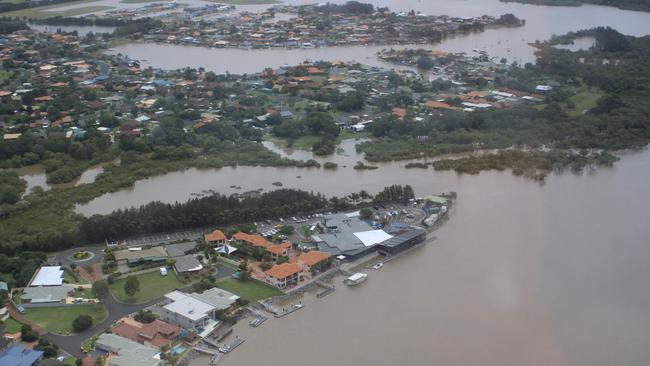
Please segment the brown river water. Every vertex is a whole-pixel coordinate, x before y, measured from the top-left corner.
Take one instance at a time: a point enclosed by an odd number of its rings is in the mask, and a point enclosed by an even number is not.
[[[352,140],[343,143],[346,154],[326,159],[340,163],[339,170],[243,167],[178,172],[137,182],[132,188],[105,195],[77,209],[84,214],[102,213],[155,200],[181,201],[209,188],[226,194],[260,188],[273,189],[272,182],[280,181],[287,187],[340,195],[363,189],[373,193],[390,184],[411,184],[419,195],[454,190],[460,195],[451,219],[435,235],[437,239],[370,274],[368,282],[351,290],[337,282],[337,291],[322,299],[305,300],[305,309],[250,330],[245,323],[237,331],[248,340],[223,360],[222,365],[316,366],[351,365],[565,366],[648,365],[650,358],[650,157],[650,151],[626,154],[614,167],[580,175],[568,173],[554,174],[542,185],[502,172],[485,172],[475,176],[460,176],[455,173],[403,168],[404,163],[388,163],[373,171],[354,171],[351,166],[361,158],[354,153]],[[495,0],[386,0],[373,2],[397,10],[416,9],[428,14],[471,15],[512,13],[528,21],[524,28],[494,30],[449,40],[433,48],[470,52],[475,48],[518,61],[532,60],[532,50],[525,43],[564,32],[608,24],[630,35],[650,34],[650,14],[595,6],[571,7],[543,7],[501,3]],[[267,66],[296,63],[307,58],[374,60],[375,48],[331,48],[319,50],[267,51],[219,50],[142,44],[122,46],[115,50],[139,58],[156,67],[204,66],[215,71],[256,72]],[[305,152],[295,152],[291,157],[304,159]]]

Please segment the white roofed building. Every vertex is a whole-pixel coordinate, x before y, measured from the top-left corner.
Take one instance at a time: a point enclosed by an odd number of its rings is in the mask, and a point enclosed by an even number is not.
[[[63,283],[63,275],[64,271],[62,267],[58,266],[42,266],[36,273],[32,279],[29,285],[30,287],[41,286],[61,286]]]

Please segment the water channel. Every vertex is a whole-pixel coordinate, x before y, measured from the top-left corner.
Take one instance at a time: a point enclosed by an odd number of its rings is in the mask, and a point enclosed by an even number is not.
[[[378,0],[371,2],[378,6],[387,6],[394,11],[407,11],[414,9],[430,15],[477,16],[485,14],[497,16],[506,13],[512,13],[526,21],[526,25],[518,28],[489,29],[484,32],[449,38],[438,44],[416,46],[423,48],[471,54],[475,50],[486,51],[491,57],[503,58],[520,63],[534,62],[534,49],[528,43],[547,39],[554,35],[600,26],[611,26],[626,34],[643,35],[650,33],[650,13],[628,11],[609,7],[586,5],[579,7],[553,7],[525,5],[514,3],[503,3],[497,0]],[[355,61],[372,65],[391,66],[375,59],[376,51],[392,46],[364,46],[330,47],[315,49],[282,49],[252,50],[207,48],[191,46],[147,43],[121,45],[110,52],[125,54],[133,58],[144,60],[143,65],[166,69],[201,66],[216,72],[251,73],[259,72],[265,68],[296,64],[306,60],[332,60]],[[306,0],[293,0],[286,3],[314,3]],[[245,9],[260,10],[267,6],[250,6]],[[408,46],[394,46],[394,48],[403,48]]]
[[[203,170],[190,169],[140,181],[131,188],[103,196],[78,209],[83,214],[102,213],[155,200],[184,200],[201,191],[211,189],[224,193],[273,188],[272,182],[280,181],[287,187],[318,191],[328,195],[344,194],[363,189],[373,192],[387,185],[397,183],[413,185],[418,195],[453,190],[460,194],[452,219],[435,234],[436,240],[372,273],[367,283],[352,290],[337,283],[337,291],[323,299],[311,302],[304,310],[257,328],[239,330],[248,341],[223,360],[224,365],[411,365],[579,366],[646,365],[650,357],[650,280],[650,193],[650,151],[628,154],[612,168],[601,169],[592,174],[554,174],[542,185],[502,172],[486,172],[473,176],[403,168],[404,163],[388,163],[373,171],[356,171],[351,168],[359,158],[353,149],[354,141],[343,142],[344,154],[326,159],[339,163],[339,170],[244,167]],[[512,13],[527,20],[525,28],[495,30],[445,41],[438,49],[469,52],[475,48],[522,61],[532,56],[527,42],[598,25],[610,25],[629,35],[650,34],[650,14],[595,6],[571,7],[543,7],[501,3],[495,0],[388,0],[374,2],[398,10],[416,9],[429,14],[471,15]],[[116,50],[160,67],[204,66],[215,71],[256,72],[265,67],[299,62],[306,58],[347,59],[351,58],[370,59],[376,50],[356,53],[349,49],[244,51],[193,48],[147,44],[122,46]],[[294,152],[291,157],[303,159],[304,152]]]

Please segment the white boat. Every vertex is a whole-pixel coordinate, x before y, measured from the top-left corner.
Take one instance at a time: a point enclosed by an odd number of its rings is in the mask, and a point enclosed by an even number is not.
[[[355,273],[344,280],[344,283],[349,286],[353,286],[362,283],[367,279],[368,275],[365,273]]]
[[[383,266],[383,262],[379,262],[372,266],[373,269],[378,270],[382,268]]]

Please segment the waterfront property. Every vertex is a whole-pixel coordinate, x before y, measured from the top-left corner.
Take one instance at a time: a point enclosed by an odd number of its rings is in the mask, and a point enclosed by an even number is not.
[[[270,269],[264,272],[266,282],[278,288],[283,289],[295,286],[304,280],[304,276],[302,266],[297,263],[283,263],[275,265]]]
[[[353,260],[383,248],[382,254],[394,254],[424,240],[426,234],[422,229],[400,224],[388,225],[382,229],[378,229],[378,224],[361,218],[358,212],[342,213],[325,216],[320,224],[318,225],[320,232],[311,237],[312,241],[318,246],[321,251],[326,252],[333,256]]]
[[[166,294],[163,301],[161,318],[165,321],[174,324],[176,324],[185,329],[197,333],[202,337],[206,336],[220,324],[216,313],[229,309],[239,300],[238,296],[224,290],[216,288],[212,288],[201,293],[185,293],[178,291],[174,291]]]
[[[108,366],[160,366],[163,362],[160,356],[160,351],[156,348],[146,346],[115,334],[110,334],[104,333],[99,336],[95,343],[95,349],[109,353],[108,362]]]
[[[313,250],[306,253],[301,254],[297,259],[300,263],[304,265],[306,271],[313,275],[323,271],[329,268],[331,264],[331,254],[324,252]]]
[[[144,345],[156,348],[164,346],[170,346],[174,340],[178,338],[180,334],[180,326],[170,324],[157,319],[150,323],[141,323],[129,317],[120,320],[116,326],[110,331],[113,333]]]
[[[289,255],[292,248],[292,243],[288,241],[278,244],[274,244],[270,245],[265,248],[266,250],[271,256],[272,261],[276,262],[282,257],[286,257]]]

